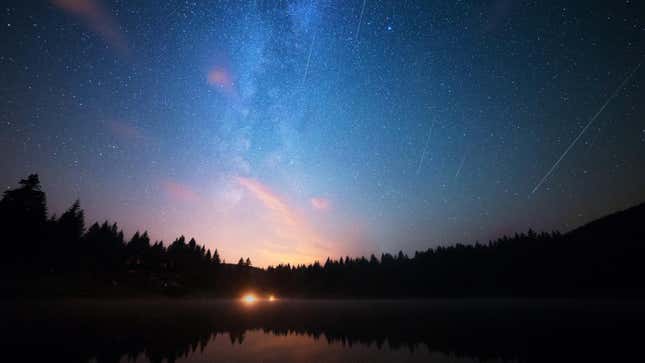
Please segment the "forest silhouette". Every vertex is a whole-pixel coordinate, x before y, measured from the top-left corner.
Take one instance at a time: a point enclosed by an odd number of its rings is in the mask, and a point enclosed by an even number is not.
[[[137,232],[128,240],[115,222],[95,223],[86,228],[83,211],[78,200],[61,215],[48,217],[46,198],[37,174],[32,174],[19,182],[19,187],[5,191],[0,204],[0,229],[4,237],[1,270],[3,286],[2,295],[11,297],[32,296],[91,296],[202,295],[232,297],[249,290],[275,293],[282,297],[334,297],[389,298],[425,297],[645,297],[644,272],[645,234],[642,224],[645,220],[645,204],[602,218],[565,234],[557,232],[537,233],[531,230],[485,243],[461,244],[418,251],[411,257],[403,253],[354,258],[348,257],[305,265],[277,265],[264,269],[253,267],[249,258],[241,258],[237,264],[228,264],[222,261],[217,250],[211,251],[192,238],[179,237],[167,245],[160,241],[151,241],[147,232]]]

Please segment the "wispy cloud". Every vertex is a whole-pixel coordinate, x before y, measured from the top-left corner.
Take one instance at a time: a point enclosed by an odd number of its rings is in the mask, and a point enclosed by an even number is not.
[[[238,177],[237,179],[240,185],[242,186],[252,193],[255,197],[261,201],[265,207],[276,213],[286,224],[294,226],[297,225],[298,218],[288,205],[276,194],[265,185],[262,183],[254,179],[242,177]]]
[[[268,229],[273,236],[266,236],[263,243],[264,247],[259,249],[265,259],[295,263],[308,263],[325,256],[331,256],[335,254],[334,247],[335,243],[319,234],[304,216],[300,214],[283,198],[266,185],[256,179],[237,177],[238,183],[257,200],[260,201],[266,212],[265,221],[269,221]]]
[[[322,197],[314,197],[310,199],[310,203],[312,207],[316,210],[322,211],[326,211],[330,209],[331,205],[329,199]]]
[[[120,52],[127,52],[127,44],[124,36],[119,28],[118,24],[114,18],[104,6],[100,0],[51,0],[53,5],[83,20],[90,29],[102,37],[112,46]]]

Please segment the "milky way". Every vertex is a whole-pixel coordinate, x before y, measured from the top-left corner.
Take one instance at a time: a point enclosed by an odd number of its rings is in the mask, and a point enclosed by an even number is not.
[[[596,217],[645,200],[645,100],[642,71],[634,74],[614,98],[611,92],[645,55],[645,4],[635,1],[557,1],[551,2],[485,1],[230,1],[134,2],[99,0],[7,1],[2,3],[0,28],[0,184],[9,189],[28,173],[39,172],[52,213],[60,214],[78,197],[89,221],[109,219],[120,223],[127,233],[147,229],[153,238],[168,242],[180,234],[194,237],[232,262],[246,255],[258,265],[309,262],[339,256],[424,249],[447,243],[480,241],[525,229],[567,230]],[[589,122],[589,114],[608,100],[612,101]]]

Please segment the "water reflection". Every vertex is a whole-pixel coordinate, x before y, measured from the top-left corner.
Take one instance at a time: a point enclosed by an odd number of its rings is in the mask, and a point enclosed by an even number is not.
[[[2,350],[7,356],[18,356],[20,361],[111,362],[258,362],[336,362],[347,361],[384,362],[389,361],[406,362],[522,361],[587,361],[603,359],[611,361],[640,355],[640,328],[645,321],[643,304],[637,303],[462,300],[424,301],[265,301],[249,306],[239,301],[140,300],[111,302],[72,301],[23,304],[0,304],[5,313],[0,322],[3,331]]]
[[[311,362],[476,362],[476,359],[462,357],[430,351],[426,346],[415,347],[411,350],[403,349],[395,349],[385,346],[379,347],[373,344],[349,344],[318,338],[308,334],[302,334],[290,333],[282,335],[278,335],[260,330],[251,330],[237,336],[224,333],[214,334],[206,344],[198,346],[175,361],[188,363],[221,361],[225,362]],[[120,362],[124,363],[129,362],[144,363],[151,362],[145,354],[140,354],[136,357],[122,357]]]

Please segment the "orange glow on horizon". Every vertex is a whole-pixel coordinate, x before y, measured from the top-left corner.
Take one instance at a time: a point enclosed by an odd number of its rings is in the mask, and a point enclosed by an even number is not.
[[[262,208],[257,209],[259,217],[258,222],[265,227],[265,233],[258,239],[262,239],[263,247],[258,250],[266,260],[270,259],[274,264],[288,261],[293,264],[308,263],[332,255],[337,255],[334,247],[336,242],[332,239],[319,233],[310,222],[306,215],[281,195],[277,193],[268,186],[256,179],[244,177],[237,177],[236,181],[251,199],[257,201]]]
[[[254,267],[263,268],[287,263],[291,265],[308,264],[339,256],[353,255],[364,235],[357,224],[344,219],[338,225],[333,203],[324,213],[312,207],[309,198],[290,197],[288,189],[284,192],[259,179],[235,175],[212,181],[200,181],[189,179],[166,178],[159,180],[157,188],[162,199],[161,208],[154,215],[146,216],[144,223],[127,221],[141,218],[133,215],[123,223],[130,234],[143,226],[154,226],[152,239],[171,241],[181,234],[195,238],[198,244],[202,244],[213,253],[217,249],[221,260],[234,263],[242,256],[250,258]],[[271,291],[262,292],[254,291],[260,301],[266,301]],[[235,298],[240,300],[247,291],[242,290]],[[163,220],[160,226],[155,226],[157,220]]]

